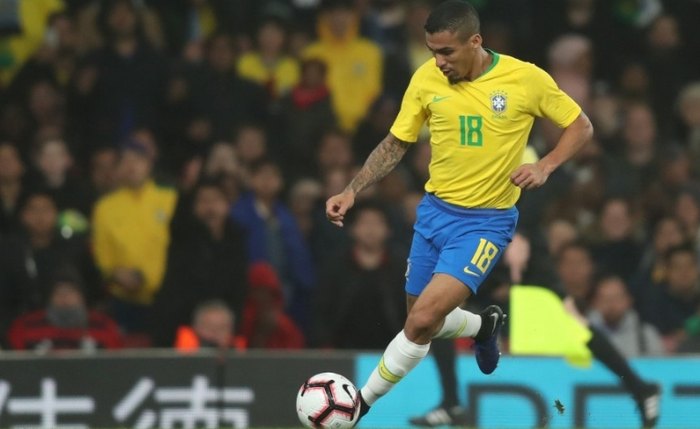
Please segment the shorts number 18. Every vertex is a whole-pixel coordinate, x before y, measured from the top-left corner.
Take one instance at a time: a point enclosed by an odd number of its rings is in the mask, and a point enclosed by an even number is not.
[[[496,256],[498,254],[499,250],[497,246],[491,242],[481,237],[480,240],[479,245],[470,262],[475,266],[483,273],[487,271],[491,263]]]

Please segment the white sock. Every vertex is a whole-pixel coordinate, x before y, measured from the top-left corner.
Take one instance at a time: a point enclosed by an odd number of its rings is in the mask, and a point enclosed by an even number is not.
[[[374,369],[365,385],[361,390],[362,397],[367,404],[371,406],[375,401],[385,394],[424,358],[427,354],[431,344],[420,345],[412,342],[407,338],[402,330],[390,343],[384,353],[378,366]]]
[[[465,337],[474,337],[479,331],[481,327],[481,317],[480,315],[469,312],[458,307],[448,314],[445,318],[443,326],[433,338],[438,338],[451,339]]]

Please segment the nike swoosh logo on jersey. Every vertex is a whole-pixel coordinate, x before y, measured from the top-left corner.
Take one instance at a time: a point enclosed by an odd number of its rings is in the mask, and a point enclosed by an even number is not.
[[[436,103],[444,100],[448,98],[450,98],[450,96],[434,96],[432,100],[433,103]]]
[[[471,270],[469,267],[465,267],[464,270],[465,273],[475,276],[480,276],[480,274]]]

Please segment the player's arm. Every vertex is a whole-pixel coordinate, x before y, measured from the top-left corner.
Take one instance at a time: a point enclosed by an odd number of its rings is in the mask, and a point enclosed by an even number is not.
[[[548,154],[541,159],[538,163],[547,175],[551,174],[558,167],[570,159],[587,143],[592,139],[593,133],[593,127],[590,120],[585,113],[582,112],[573,123],[565,129],[554,149]]]
[[[410,143],[401,140],[389,133],[377,146],[369,156],[361,169],[344,190],[343,192],[332,197],[326,202],[326,214],[328,219],[337,226],[343,226],[344,217],[348,209],[352,207],[354,203],[355,197],[359,192],[380,180],[393,170],[403,157],[409,148]]]
[[[523,81],[523,87],[528,101],[527,110],[534,116],[547,118],[564,130],[556,146],[551,152],[535,163],[522,165],[512,173],[510,179],[513,184],[523,189],[531,189],[536,188],[544,184],[551,173],[562,164],[571,159],[578,150],[592,138],[593,128],[589,119],[582,111],[579,105],[568,95],[560,89],[552,77],[542,69],[532,66],[526,73],[526,85]]]
[[[564,163],[573,157],[593,136],[593,127],[588,117],[582,111],[577,118],[564,130],[555,148],[537,162],[532,164],[524,164],[515,170],[511,175],[511,182],[515,185],[523,189],[533,189],[543,185],[551,173]]]
[[[400,161],[408,150],[410,144],[401,140],[389,133],[378,145],[372,152],[361,169],[345,189],[344,192],[350,192],[354,195],[385,177]]]

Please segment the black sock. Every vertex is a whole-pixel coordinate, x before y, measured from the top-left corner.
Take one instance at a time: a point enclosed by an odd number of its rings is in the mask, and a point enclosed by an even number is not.
[[[612,344],[605,334],[596,328],[591,326],[590,329],[592,336],[587,345],[594,357],[604,364],[607,368],[619,377],[626,388],[633,396],[638,397],[642,396],[645,391],[646,384],[634,371],[629,365],[627,361],[621,354]]]
[[[458,405],[457,391],[456,360],[456,352],[454,340],[448,339],[439,339],[432,342],[432,352],[438,368],[442,390],[442,399],[441,407],[450,408]]]
[[[370,408],[370,407],[366,402],[362,396],[361,392],[359,391],[358,390],[358,394],[360,401],[360,411],[359,416],[360,418],[367,414]]]
[[[473,337],[474,341],[479,342],[487,340],[493,331],[492,322],[491,318],[486,318],[481,314],[481,319],[482,323],[480,328],[476,335]]]

